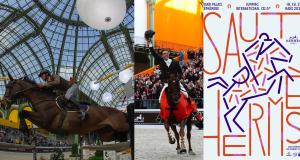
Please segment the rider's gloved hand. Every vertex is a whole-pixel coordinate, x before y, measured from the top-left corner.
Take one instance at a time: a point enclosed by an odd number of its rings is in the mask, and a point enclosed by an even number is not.
[[[146,46],[147,44],[147,47],[153,47],[152,41],[153,35],[154,37],[155,32],[151,30],[147,30],[144,35],[144,37],[147,42]]]

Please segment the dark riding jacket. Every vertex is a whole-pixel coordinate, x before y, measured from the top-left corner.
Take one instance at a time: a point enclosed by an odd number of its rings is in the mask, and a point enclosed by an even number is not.
[[[162,82],[166,83],[168,78],[171,73],[175,74],[178,79],[181,79],[182,75],[182,71],[178,61],[172,59],[172,61],[169,67],[168,67],[166,63],[162,57],[156,53],[153,47],[148,48],[150,49],[151,54],[155,59],[155,61],[159,64],[161,72],[161,76],[160,77],[162,81]]]
[[[51,81],[49,81],[43,85],[45,86],[45,87],[53,89],[56,93],[60,95],[65,93],[71,86],[68,81],[64,79],[58,75],[52,75],[51,77]]]

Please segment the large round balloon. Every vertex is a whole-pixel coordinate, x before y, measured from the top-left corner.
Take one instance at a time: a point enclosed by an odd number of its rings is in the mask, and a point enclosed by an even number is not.
[[[91,81],[90,84],[90,88],[93,90],[98,90],[100,88],[100,84],[98,83],[94,83],[97,81]]]
[[[112,94],[108,92],[105,92],[102,96],[103,103],[104,102],[110,102],[112,99]]]
[[[126,4],[125,0],[77,0],[76,6],[81,19],[84,22],[89,26],[96,29],[101,30],[105,30],[114,28],[120,24],[123,20],[125,16],[126,12]]]
[[[124,70],[119,73],[119,80],[123,83],[127,83],[133,76],[133,72],[132,67],[129,68]]]

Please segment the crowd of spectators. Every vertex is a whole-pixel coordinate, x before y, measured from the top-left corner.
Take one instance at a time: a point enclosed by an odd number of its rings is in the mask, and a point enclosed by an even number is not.
[[[7,127],[3,126],[0,126],[0,142],[10,143],[19,144],[35,145],[38,146],[69,146],[72,144],[68,142],[60,140],[50,140],[46,137],[38,133],[34,129],[30,129],[29,132],[30,132],[29,136],[25,135],[24,134],[24,133],[17,129]]]
[[[187,53],[188,57],[188,61],[184,63],[184,52],[180,52],[178,53],[179,57],[178,59],[181,67],[182,69],[182,77],[180,81],[184,86],[188,92],[191,97],[195,99],[202,99],[203,95],[203,54],[202,49],[200,49],[196,51],[192,50],[188,50]],[[160,77],[160,72],[159,67],[157,67],[152,75],[148,76],[140,76],[135,78],[135,100],[138,101],[154,99],[158,99],[159,97],[160,92],[163,86],[162,82],[159,77]]]

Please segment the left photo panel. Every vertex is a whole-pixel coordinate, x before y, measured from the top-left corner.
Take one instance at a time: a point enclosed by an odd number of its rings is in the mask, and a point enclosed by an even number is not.
[[[134,0],[0,0],[0,133],[0,159],[13,160],[103,160],[129,160],[134,159],[134,125],[133,121],[134,111],[134,96],[133,81],[134,51],[133,46],[134,38]]]

